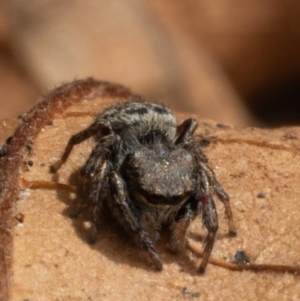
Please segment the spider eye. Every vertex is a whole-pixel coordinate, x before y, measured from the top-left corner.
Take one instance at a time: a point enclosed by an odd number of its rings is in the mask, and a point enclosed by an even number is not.
[[[188,195],[182,194],[171,196],[166,196],[159,194],[152,194],[147,198],[149,202],[156,205],[160,204],[161,205],[176,205],[182,202],[187,196]]]
[[[173,196],[169,199],[173,202],[172,203],[176,204],[181,202],[181,200],[185,197],[182,195],[176,195],[178,196]]]
[[[163,195],[157,194],[151,194],[149,198],[150,198],[150,202],[154,204],[160,204],[164,203],[164,199],[165,199]]]

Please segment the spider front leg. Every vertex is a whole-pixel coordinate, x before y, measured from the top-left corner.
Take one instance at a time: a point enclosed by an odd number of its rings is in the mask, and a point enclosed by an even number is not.
[[[231,209],[229,196],[228,195],[224,189],[219,183],[216,178],[214,173],[210,167],[207,164],[201,163],[201,167],[205,172],[207,174],[208,180],[216,193],[218,197],[222,202],[224,205],[225,209],[225,213],[227,217],[228,221],[228,229],[230,236],[236,236],[237,234],[236,228],[234,224],[232,211]]]
[[[214,173],[211,168],[207,164],[207,158],[201,150],[200,144],[196,144],[197,148],[190,149],[195,153],[199,163],[200,167],[205,173],[208,178],[209,183],[217,194],[219,198],[223,203],[225,208],[225,213],[228,219],[229,227],[229,234],[232,236],[236,236],[236,229],[233,221],[233,217],[229,199],[229,197],[221,185],[217,181]],[[182,124],[178,126],[176,135],[174,139],[174,143],[177,144],[183,143],[185,148],[189,149],[193,144],[189,144],[190,140],[195,131],[197,127],[197,122],[193,119],[186,119]]]
[[[202,221],[208,232],[207,236],[205,240],[205,244],[203,254],[202,261],[198,269],[199,273],[204,273],[210,257],[214,245],[215,239],[216,234],[218,230],[218,217],[216,208],[215,203],[212,197],[212,193],[214,192],[214,188],[210,180],[210,174],[203,168],[200,174],[200,185],[199,204],[201,205],[202,215]]]
[[[163,265],[154,247],[154,243],[150,237],[149,233],[143,228],[137,215],[141,213],[135,212],[136,209],[132,206],[126,189],[126,185],[120,176],[115,172],[111,172],[110,177],[110,185],[112,192],[112,200],[108,204],[113,215],[120,224],[127,232],[131,234],[137,245],[143,250],[147,252],[151,260],[159,271],[163,270]]]
[[[191,202],[190,202],[186,204],[179,210],[175,219],[170,226],[170,228],[172,232],[171,239],[169,245],[169,249],[174,253],[178,253],[185,249],[187,242],[187,237],[188,229],[192,221],[195,217],[195,212],[199,211],[198,210],[198,206],[193,206],[195,205]]]
[[[205,245],[203,253],[202,261],[198,269],[199,273],[204,273],[210,257],[213,247],[215,241],[215,237],[218,230],[218,220],[217,213],[214,201],[211,196],[207,195],[204,195],[200,197],[200,201],[202,206],[202,218],[204,226],[207,228],[208,232],[207,236],[205,240]]]

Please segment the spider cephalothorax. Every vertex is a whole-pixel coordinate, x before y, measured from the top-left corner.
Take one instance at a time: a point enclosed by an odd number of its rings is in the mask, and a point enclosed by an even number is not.
[[[233,236],[235,232],[228,195],[217,181],[213,172],[193,135],[197,125],[195,119],[188,119],[178,126],[176,119],[171,110],[162,105],[134,100],[130,102],[121,103],[104,110],[88,128],[71,137],[62,158],[51,168],[55,171],[66,161],[74,145],[79,143],[93,136],[96,141],[96,145],[87,161],[81,170],[82,183],[79,189],[81,201],[80,207],[88,207],[93,211],[92,240],[95,241],[97,233],[97,222],[103,203],[105,203],[118,223],[130,234],[138,245],[147,252],[158,269],[162,270],[162,263],[155,249],[155,243],[158,238],[162,225],[168,225],[172,232],[169,245],[172,251],[180,251],[185,247],[188,228],[191,222],[198,214],[202,214],[203,223],[209,232],[205,243],[204,254],[199,271],[204,272],[210,256],[218,227],[218,222],[216,208],[212,197],[215,193],[225,205],[225,211],[229,221],[229,231]]]

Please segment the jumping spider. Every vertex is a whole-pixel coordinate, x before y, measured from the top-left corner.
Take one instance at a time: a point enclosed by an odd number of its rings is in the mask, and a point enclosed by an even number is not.
[[[158,239],[162,225],[170,226],[171,234],[169,246],[172,251],[177,252],[183,250],[186,245],[188,228],[192,220],[201,212],[203,223],[208,231],[204,249],[203,258],[199,268],[199,272],[204,272],[211,254],[218,228],[218,220],[213,195],[215,193],[225,206],[225,212],[229,221],[229,232],[232,236],[236,234],[228,195],[216,179],[213,171],[208,165],[207,159],[200,149],[200,145],[193,136],[198,123],[193,119],[188,119],[178,126],[175,116],[170,109],[162,105],[135,100],[129,102],[119,103],[103,111],[88,128],[72,136],[67,145],[61,159],[52,166],[52,171],[57,171],[67,159],[74,146],[93,136],[97,144],[80,172],[81,184],[78,188],[81,202],[78,206],[78,213],[85,207],[92,209],[92,221],[91,238],[95,242],[97,234],[97,222],[101,210],[105,204],[115,219],[132,237],[140,248],[146,251],[158,270],[162,270],[163,265],[155,249],[155,243]]]

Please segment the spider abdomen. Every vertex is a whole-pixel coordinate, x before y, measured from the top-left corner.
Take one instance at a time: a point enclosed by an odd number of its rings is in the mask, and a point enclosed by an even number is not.
[[[120,103],[103,111],[96,119],[109,121],[113,131],[121,137],[121,139],[125,141],[135,139],[142,139],[152,133],[157,133],[169,141],[170,141],[175,137],[177,125],[176,118],[170,109],[162,105],[153,103],[138,101],[140,102],[130,102]]]

